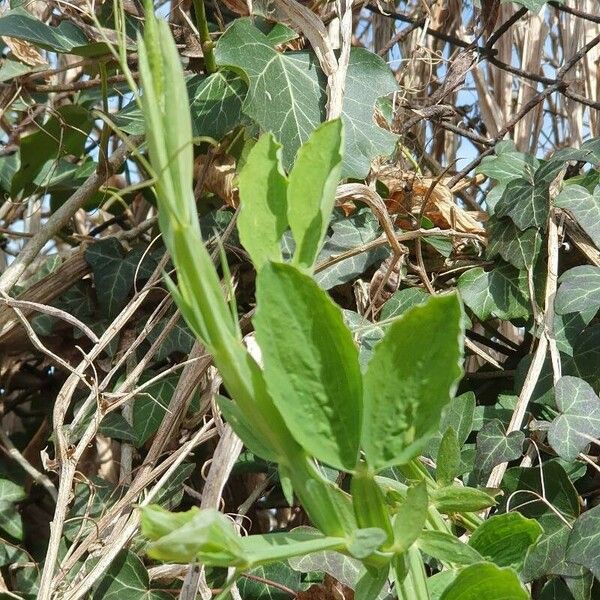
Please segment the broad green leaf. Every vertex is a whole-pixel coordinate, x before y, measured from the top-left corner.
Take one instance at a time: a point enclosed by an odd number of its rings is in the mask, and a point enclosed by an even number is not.
[[[268,260],[281,260],[281,238],[287,227],[287,199],[288,183],[281,165],[281,147],[270,134],[264,134],[251,150],[239,177],[240,210],[237,223],[240,239],[244,247],[248,252],[257,271]]]
[[[544,529],[547,518],[555,519],[556,515],[548,506],[550,504],[568,520],[573,520],[579,515],[580,507],[578,494],[563,467],[556,460],[551,460],[544,463],[543,474],[543,485],[540,478],[541,474],[539,467],[514,467],[507,470],[502,482],[502,488],[504,492],[504,500],[511,497],[510,510],[517,510],[526,517],[537,519]]]
[[[563,363],[563,374],[576,376],[588,382],[594,389],[596,393],[600,393],[600,370],[597,368],[600,363],[600,324],[588,327],[582,332],[573,348],[573,355],[564,358]]]
[[[254,321],[257,339],[263,355],[265,377],[269,391],[293,436],[309,453],[329,465],[347,470],[353,470],[357,462],[362,417],[361,380],[357,352],[350,333],[344,324],[340,310],[311,278],[289,265],[271,263],[264,266],[257,278],[257,309]]]
[[[436,489],[431,492],[431,499],[432,503],[438,511],[448,515],[457,512],[476,512],[495,505],[496,501],[489,491],[455,485]]]
[[[441,419],[439,431],[428,445],[428,452],[434,459],[437,455],[438,449],[443,435],[451,426],[456,433],[459,445],[462,446],[466,441],[473,428],[476,401],[474,392],[467,392],[451,400],[444,411]]]
[[[337,119],[326,123],[315,130],[299,150],[293,167],[290,173],[287,200],[287,212],[289,224],[296,244],[293,262],[311,271],[328,227],[335,200],[335,191],[340,178],[344,133],[342,121]]]
[[[589,384],[578,378],[570,376],[564,376],[557,383],[555,389],[556,404],[561,413],[552,422],[548,431],[548,440],[550,444],[560,457],[568,461],[575,461],[580,453],[590,444],[590,438],[600,438],[600,399]]]
[[[171,330],[163,340],[155,357],[156,362],[161,362],[170,358],[174,353],[178,353],[182,355],[188,355],[192,349],[194,343],[196,338],[182,317],[175,324]],[[148,334],[148,342],[153,343],[164,331],[164,326],[173,314],[172,312],[166,314],[162,321]]]
[[[487,252],[488,257],[493,258],[498,255],[518,269],[528,268],[532,267],[536,260],[542,245],[542,238],[538,229],[534,227],[522,231],[518,229],[510,219],[506,218],[498,219],[492,215],[486,225],[489,241]]]
[[[522,231],[532,227],[540,228],[545,227],[549,212],[549,195],[548,186],[540,183],[523,178],[519,178],[508,183],[502,196],[495,206],[495,214],[499,217],[510,217],[517,227]]]
[[[443,593],[440,600],[529,600],[530,596],[520,582],[516,572],[509,568],[501,568],[491,563],[477,563],[464,568]]]
[[[25,499],[27,495],[23,488],[14,483],[8,479],[0,479],[0,530],[5,532],[15,539],[20,540],[23,538],[23,525],[21,516],[15,505],[18,502]]]
[[[406,288],[397,291],[388,299],[382,307],[379,316],[379,320],[382,321],[397,317],[401,315],[409,309],[419,304],[426,302],[430,295],[421,288]]]
[[[436,481],[443,486],[450,485],[459,474],[460,466],[460,448],[456,432],[452,427],[448,427],[442,437],[437,454],[436,467]]]
[[[570,592],[568,587],[564,580],[560,578],[553,578],[546,582],[540,593],[539,600],[575,600],[574,596]],[[589,600],[589,596],[587,596],[585,600]]]
[[[0,84],[22,76],[48,69],[48,64],[28,65],[14,58],[5,57],[0,68]]]
[[[600,506],[595,506],[581,515],[575,522],[569,537],[566,556],[569,561],[585,567],[591,571],[597,579],[600,578],[600,556],[598,549],[600,546]]]
[[[554,303],[555,309],[558,314],[564,314],[578,312],[592,311],[597,312],[600,307],[600,268],[589,265],[582,265],[573,268],[567,271],[560,276],[559,281],[560,285],[556,294]]]
[[[400,506],[394,518],[393,524],[394,534],[394,546],[397,552],[403,552],[409,549],[411,545],[415,542],[421,533],[425,525],[428,514],[428,499],[427,488],[424,482],[412,487],[407,490],[406,500]]]
[[[205,77],[194,76],[187,81],[187,88],[190,101],[190,108],[192,123],[192,130],[194,137],[207,137],[219,141],[228,133],[243,121],[242,106],[247,90],[247,85],[239,75],[229,71],[220,71]],[[145,122],[136,102],[131,102],[114,116],[114,122],[122,130],[133,135],[142,134],[145,130]]]
[[[249,90],[244,103],[244,112],[258,123],[262,130],[272,131],[283,146],[284,167],[290,167],[297,150],[324,118],[326,97],[324,76],[318,69],[315,56],[308,52],[278,52],[274,47],[274,43],[247,19],[237,19],[227,29],[216,45],[216,58],[220,65],[243,71],[249,83]],[[346,140],[342,173],[344,177],[365,177],[374,156],[391,154],[397,137],[376,125],[373,116],[376,99],[396,91],[397,84],[389,69],[379,57],[363,49],[352,49],[346,81],[345,100],[342,117],[346,126]]]
[[[482,562],[483,558],[478,551],[461,541],[452,534],[439,531],[424,530],[417,541],[417,544],[421,551],[447,564],[462,565],[467,565],[475,563]]]
[[[492,317],[509,320],[528,316],[531,310],[528,298],[527,283],[527,275],[525,271],[519,271],[509,264],[500,262],[490,272],[485,272],[480,266],[465,272],[458,280],[458,289],[464,302],[476,315],[480,320],[486,320]]]
[[[440,600],[442,593],[454,580],[458,574],[458,569],[447,569],[427,578],[427,589],[429,594],[430,600]]]
[[[114,318],[125,304],[127,297],[133,286],[133,280],[136,270],[136,264],[127,259],[121,243],[115,237],[108,237],[86,248],[85,253],[86,260],[92,269],[98,303],[106,317]]]
[[[517,512],[512,512],[493,516],[484,521],[472,534],[468,543],[484,557],[501,567],[511,566],[519,570],[525,559],[528,549],[536,543],[543,531],[542,527],[534,519],[527,519]]]
[[[143,535],[151,541],[155,541],[177,529],[191,522],[199,512],[198,507],[193,507],[187,511],[171,512],[157,505],[149,505],[140,509],[141,515],[141,530]]]
[[[69,21],[62,21],[57,27],[47,25],[22,8],[18,7],[0,16],[0,36],[8,36],[31,43],[44,49],[61,53],[76,54],[84,56],[92,56],[106,54],[108,49],[105,43],[91,43],[87,36],[77,27]]]
[[[298,592],[302,589],[302,585],[299,573],[290,568],[285,562],[279,562],[268,565],[260,566],[249,571],[247,576],[243,576],[238,580],[237,585],[241,597],[245,600],[290,600],[290,595],[288,591],[283,591],[280,587],[276,587],[276,584],[290,590]]]
[[[357,559],[362,560],[373,554],[387,541],[389,542],[389,536],[384,529],[377,527],[369,527],[356,530],[347,545],[347,549],[350,555]]]
[[[426,304],[412,308],[391,325],[382,341],[376,346],[364,377],[364,419],[362,443],[368,465],[375,470],[407,462],[424,448],[428,440],[437,430],[442,411],[452,397],[461,374],[462,346],[462,310],[457,295],[449,294],[431,298]],[[436,344],[429,343],[435,338]]]
[[[522,431],[514,431],[507,434],[501,422],[497,419],[493,419],[484,425],[477,435],[477,448],[475,462],[475,467],[478,479],[482,480],[488,476],[496,465],[516,459],[522,456],[523,448],[525,437]]]
[[[559,576],[576,575],[581,571],[581,567],[567,561],[566,556],[571,527],[556,516],[556,515],[544,517],[544,533],[535,545],[528,551],[521,574],[522,580],[528,582],[549,575]]]
[[[325,536],[319,532],[303,531],[286,532],[247,536],[239,539],[239,543],[249,564],[254,565],[266,564],[286,559],[295,556],[303,555],[326,550],[341,550],[347,541],[343,538]]]
[[[327,290],[335,286],[352,281],[359,277],[372,265],[384,259],[388,254],[388,250],[383,246],[369,250],[345,259],[321,270],[318,265],[329,258],[373,241],[381,234],[381,227],[378,220],[369,208],[364,207],[359,209],[349,217],[345,217],[339,209],[334,210],[332,223],[330,223],[331,235],[326,236],[323,246],[317,260],[317,268],[315,279],[323,289]]]
[[[180,517],[172,517],[173,526],[169,532],[153,540],[150,544],[147,552],[149,556],[157,560],[187,563],[196,559],[208,565],[224,567],[249,564],[242,547],[242,540],[237,534],[231,521],[221,513],[213,509],[205,509],[193,512],[191,520],[189,511]],[[142,509],[142,533],[151,529],[153,536],[165,525],[156,525],[156,509],[151,513],[146,513],[146,509]],[[150,526],[143,524],[148,517],[152,519]],[[162,519],[169,518],[163,514]]]
[[[591,321],[594,317],[597,311],[594,307],[593,309],[580,312],[568,313],[563,315],[555,314],[553,332],[559,352],[573,356],[575,346],[579,341],[580,335],[585,328]]]
[[[98,428],[98,432],[106,436],[119,441],[130,443],[135,442],[136,436],[130,423],[119,412],[113,411],[103,418]]]
[[[135,435],[135,442],[137,447],[143,446],[150,437],[156,433],[165,415],[178,381],[178,376],[170,376],[158,381],[144,389],[134,400],[133,409],[133,427]]]
[[[259,439],[249,423],[248,424],[242,412],[236,403],[219,395],[218,400],[219,407],[227,421],[247,448],[255,454],[263,458],[272,462],[277,462],[278,457],[263,441]]]
[[[592,194],[586,188],[579,185],[568,185],[559,193],[554,202],[556,206],[572,214],[576,221],[587,234],[597,247],[600,248],[600,188],[597,188]]]
[[[19,170],[14,174],[11,184],[11,192],[14,197],[22,191],[31,191],[33,181],[48,161],[56,161],[61,157],[69,155],[79,156],[83,152],[86,141],[93,125],[93,120],[89,111],[80,105],[65,105],[58,108],[48,120],[42,125],[38,126],[39,130],[22,138],[20,145],[20,154],[21,164]]]
[[[93,600],[168,600],[173,597],[164,591],[150,589],[150,582],[147,570],[142,561],[135,553],[127,550],[122,550],[117,555],[104,575],[100,580],[93,596]]]

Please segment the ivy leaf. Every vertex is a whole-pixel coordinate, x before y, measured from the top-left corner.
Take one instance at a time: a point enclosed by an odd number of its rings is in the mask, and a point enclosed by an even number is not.
[[[344,218],[339,210],[334,211],[333,221],[330,225],[331,233],[326,239],[317,261],[317,265],[328,258],[334,256],[372,241],[380,235],[380,224],[369,208],[361,208],[349,217]],[[372,265],[379,261],[384,259],[388,252],[384,246],[363,252],[316,272],[315,279],[323,289],[327,290],[335,286],[351,281],[360,276]]]
[[[573,357],[575,345],[578,343],[580,335],[596,314],[597,310],[593,308],[590,310],[564,314],[555,314],[554,319],[554,335],[559,352]]]
[[[396,291],[385,303],[381,309],[379,317],[380,321],[388,320],[399,316],[414,306],[424,303],[429,297],[429,294],[420,288],[407,288]]]
[[[285,562],[281,562],[258,567],[247,572],[249,577],[242,576],[239,580],[237,585],[241,597],[245,600],[289,600],[290,596],[288,591],[283,591],[274,585],[284,586],[289,590],[300,591],[301,587],[300,574],[292,569]],[[269,584],[273,581],[273,585]],[[256,579],[250,577],[256,577]]]
[[[94,56],[104,54],[109,50],[105,43],[90,43],[86,35],[78,28],[68,21],[62,21],[56,28],[47,25],[22,8],[17,7],[0,17],[0,36],[8,36],[29,42],[44,49],[60,53],[77,54],[84,56]]]
[[[125,442],[135,442],[136,437],[132,427],[123,416],[123,415],[115,411],[113,411],[104,417],[101,422],[98,431],[104,435],[113,439]]]
[[[507,435],[501,422],[497,419],[493,419],[484,425],[477,435],[477,442],[475,464],[476,476],[480,480],[488,476],[496,465],[519,458],[522,454],[522,448],[525,438],[523,432],[519,431],[513,431]]]
[[[258,123],[262,130],[272,131],[283,146],[284,167],[289,168],[299,147],[324,118],[326,97],[324,75],[319,71],[314,54],[307,52],[281,53],[276,50],[273,41],[252,24],[251,19],[237,19],[227,29],[217,44],[215,53],[218,63],[243,72],[249,83],[249,90],[244,103],[244,112]],[[345,99],[342,117],[345,124],[346,138],[342,177],[365,178],[375,155],[389,155],[395,147],[396,136],[376,125],[373,117],[375,101],[397,89],[397,84],[389,69],[379,57],[363,49],[352,49],[347,74]]]
[[[563,373],[567,375],[571,375],[579,377],[590,384],[598,394],[600,391],[600,370],[597,368],[600,363],[600,324],[586,328],[579,337],[573,349],[573,355],[565,357],[563,364]]]
[[[181,318],[175,324],[171,330],[164,339],[155,357],[155,362],[160,362],[171,356],[174,353],[189,354],[196,339],[183,318]],[[148,342],[153,343],[162,332],[161,322],[148,334]],[[172,315],[168,315],[163,320],[165,324]]]
[[[136,269],[136,264],[132,261],[126,259],[121,243],[113,237],[100,240],[85,250],[85,257],[93,272],[97,298],[99,306],[107,317],[111,318],[117,315],[124,305],[127,297],[133,285],[133,279]]]
[[[542,527],[533,519],[527,519],[517,512],[512,512],[493,516],[484,521],[473,533],[469,540],[469,545],[475,549],[485,558],[502,567],[511,566],[518,569],[522,566],[529,548],[533,546],[543,533]]]
[[[557,383],[555,389],[556,403],[561,414],[554,419],[550,426],[548,433],[548,440],[550,444],[560,457],[568,461],[575,461],[580,453],[590,444],[589,436],[597,439],[600,435],[600,400],[590,385],[581,379],[570,376],[563,376]]]
[[[566,555],[568,560],[579,565],[582,565],[591,571],[597,579],[600,579],[600,555],[598,551],[600,543],[600,506],[595,506],[581,515],[575,522],[569,538]]]
[[[456,293],[431,298],[426,304],[414,307],[391,325],[380,343],[376,346],[364,377],[364,418],[362,444],[369,466],[376,470],[406,462],[422,450],[432,435],[437,431],[442,410],[452,397],[461,374],[461,364],[463,328],[463,313]],[[436,344],[430,343],[435,338]]]
[[[486,272],[480,266],[463,273],[458,281],[458,289],[464,302],[476,315],[480,320],[486,320],[492,317],[508,320],[527,317],[531,310],[529,305],[527,287],[527,276],[525,271],[519,271],[509,264],[501,262],[490,271]]]
[[[492,215],[486,226],[488,230],[489,240],[487,251],[488,257],[492,258],[498,255],[518,269],[531,268],[535,262],[541,248],[542,239],[539,230],[533,227],[521,232],[509,218],[498,219]]]
[[[600,249],[600,188],[597,188],[592,194],[586,188],[579,185],[568,185],[559,193],[554,202],[556,206],[563,209],[572,214],[575,219],[597,247]]]
[[[141,559],[133,552],[126,550],[122,550],[117,555],[96,588],[93,600],[168,600],[173,597],[166,592],[150,589],[150,583],[148,573]]]
[[[559,279],[560,286],[556,294],[554,303],[555,309],[558,314],[579,313],[593,310],[597,312],[600,307],[600,268],[590,265],[581,265],[570,269],[561,275]]]
[[[520,582],[516,572],[509,568],[501,568],[492,563],[481,562],[464,568],[446,589],[439,600],[480,600],[484,598],[488,600],[529,600],[530,596]]]
[[[7,479],[0,479],[0,530],[4,531],[17,540],[21,540],[23,536],[23,528],[21,516],[15,505],[19,501],[24,500],[27,496],[23,488]]]
[[[459,446],[463,445],[467,439],[473,428],[476,400],[474,392],[468,392],[453,399],[446,408],[441,419],[439,431],[431,441],[428,446],[428,453],[435,459],[443,435],[449,428],[453,428],[456,433]]]
[[[241,76],[230,71],[220,71],[205,77],[194,76],[187,81],[187,89],[190,101],[190,111],[192,119],[192,132],[195,137],[208,137],[219,141],[228,133],[243,121],[242,107],[247,90],[247,85]],[[124,131],[133,135],[143,134],[145,130],[145,123],[141,112],[136,102],[131,102],[114,116],[115,124]]]
[[[495,214],[499,217],[510,217],[517,227],[522,231],[532,227],[540,228],[545,227],[549,212],[549,185],[535,180],[519,178],[508,183],[501,197],[495,206]]]

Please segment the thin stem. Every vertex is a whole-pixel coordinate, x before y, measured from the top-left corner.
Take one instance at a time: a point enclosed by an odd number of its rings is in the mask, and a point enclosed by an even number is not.
[[[209,74],[217,72],[217,67],[214,55],[214,44],[210,36],[206,14],[204,0],[193,0],[193,3],[197,27],[200,37],[201,44],[203,52],[206,70]]]

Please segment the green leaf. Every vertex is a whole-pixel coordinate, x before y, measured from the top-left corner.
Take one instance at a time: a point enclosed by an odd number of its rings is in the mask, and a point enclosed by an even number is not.
[[[0,530],[4,531],[17,540],[23,539],[23,529],[22,518],[15,505],[18,502],[25,499],[27,495],[23,488],[7,479],[0,479]]]
[[[18,7],[11,10],[0,17],[0,36],[8,36],[31,43],[44,49],[61,53],[76,54],[87,56],[106,54],[108,50],[106,44],[90,44],[86,35],[70,21],[63,21],[57,26],[51,26],[47,25],[22,8]]]
[[[560,286],[556,294],[554,303],[555,309],[558,314],[564,314],[578,312],[592,311],[597,312],[600,307],[600,268],[589,265],[582,265],[573,268],[562,274],[559,279]]]
[[[257,278],[257,309],[254,321],[257,339],[263,355],[265,377],[269,391],[293,436],[309,453],[329,465],[347,470],[353,470],[357,462],[362,417],[361,380],[357,352],[350,333],[344,324],[340,310],[311,278],[289,265],[271,263],[264,266]]]
[[[300,574],[292,569],[285,562],[279,562],[254,568],[248,572],[249,577],[243,576],[238,580],[237,585],[241,597],[245,600],[290,600],[290,593],[274,586],[276,585],[283,586],[289,590],[300,591],[302,585],[300,579]]]
[[[323,536],[320,532],[310,531],[294,531],[247,536],[239,539],[242,550],[250,565],[265,564],[275,562],[295,556],[307,554],[324,550],[339,550],[347,543],[344,538]]]
[[[559,352],[573,356],[575,346],[579,341],[580,335],[585,328],[591,321],[597,312],[595,308],[581,312],[568,313],[564,315],[555,314],[554,319],[554,335]]]
[[[543,532],[542,528],[534,519],[527,519],[517,512],[512,512],[493,516],[484,521],[473,533],[469,540],[469,545],[479,552],[483,557],[502,567],[510,566],[517,569],[521,568],[525,559],[528,549],[534,545]]]
[[[46,122],[38,126],[38,130],[22,138],[20,145],[20,154],[21,162],[19,170],[14,174],[11,184],[11,193],[14,197],[22,191],[26,193],[33,190],[32,183],[47,162],[56,162],[58,158],[70,155],[79,156],[83,153],[85,144],[93,125],[93,120],[89,111],[80,105],[65,105],[58,108]]]
[[[554,202],[556,206],[563,209],[571,214],[597,247],[600,248],[600,189],[598,188],[592,193],[585,188],[579,185],[568,185],[559,193]]]
[[[85,257],[93,272],[98,303],[106,317],[114,318],[124,306],[128,295],[133,286],[133,280],[136,270],[136,264],[126,258],[122,245],[116,238],[108,236],[85,249]]]
[[[425,525],[428,514],[428,497],[426,484],[423,482],[408,489],[405,502],[401,504],[394,518],[393,524],[394,534],[394,547],[397,552],[405,552],[417,539],[421,533]]]
[[[196,559],[208,565],[224,567],[249,564],[242,547],[242,540],[237,534],[231,521],[221,513],[213,509],[196,510],[190,519],[190,511],[180,516],[176,513],[171,513],[171,527],[169,532],[153,540],[149,546],[147,552],[149,556],[157,560],[187,563]],[[156,524],[156,508],[151,513],[144,508],[142,512],[142,532],[145,536],[149,531],[154,538],[157,532],[165,528],[164,520],[169,518],[165,511],[159,516],[162,520],[160,525]]]
[[[349,217],[345,217],[339,209],[334,210],[333,221],[330,225],[331,235],[327,236],[317,260],[317,265],[331,256],[336,256],[362,245],[367,244],[377,238],[382,231],[378,220],[369,208],[362,207]],[[317,271],[315,279],[322,288],[327,290],[335,286],[352,281],[359,277],[372,265],[385,258],[388,254],[388,250],[384,247],[378,247],[342,260],[322,270]]]
[[[478,479],[481,480],[487,477],[495,466],[502,463],[517,459],[522,455],[523,444],[525,439],[523,432],[519,431],[513,431],[507,435],[501,422],[497,419],[493,419],[484,425],[477,435],[477,447],[475,461],[475,467]]]
[[[547,504],[549,504],[561,513],[567,520],[576,518],[580,511],[578,494],[563,467],[556,460],[551,460],[544,463],[543,474],[544,480],[543,485],[540,479],[540,470],[538,466],[527,468],[517,467],[509,468],[503,478],[502,485],[505,499],[511,497],[511,510],[517,510],[526,517],[537,519],[545,529],[546,518],[557,518]]]
[[[474,488],[452,485],[442,488],[438,488],[431,493],[431,499],[433,504],[438,511],[445,514],[451,514],[457,512],[476,512],[495,505],[496,501],[493,495],[487,491]]]
[[[538,229],[533,227],[521,232],[509,218],[498,219],[492,215],[486,225],[489,241],[486,255],[491,258],[499,256],[518,269],[531,268],[537,259],[542,243],[542,238]]]
[[[457,435],[459,446],[462,446],[466,441],[473,428],[476,401],[474,392],[468,392],[451,400],[443,413],[440,425],[439,431],[436,435],[430,442],[428,446],[428,452],[434,458],[436,458],[443,434],[452,426]]]
[[[223,66],[229,66],[244,73],[249,83],[249,91],[244,103],[244,112],[258,123],[262,130],[272,131],[283,146],[284,167],[289,168],[298,149],[312,131],[324,118],[326,82],[312,53],[306,52],[279,53],[274,47],[275,43],[253,25],[250,19],[236,19],[227,29],[217,44],[215,53],[217,61]],[[397,137],[376,125],[373,117],[376,100],[397,90],[397,84],[387,65],[377,56],[365,50],[354,48],[351,52],[346,81],[345,99],[342,117],[346,127],[346,138],[342,176],[364,178],[367,174],[374,156],[391,154]]]
[[[350,555],[360,560],[364,559],[373,554],[387,541],[389,542],[389,536],[384,529],[377,527],[369,527],[356,530],[347,545],[347,549]]]
[[[600,556],[598,549],[600,546],[600,506],[595,506],[581,515],[575,522],[568,541],[566,557],[572,562],[585,567],[591,571],[597,579],[600,579]]]
[[[148,573],[141,559],[133,552],[126,550],[122,550],[117,555],[95,589],[93,600],[168,600],[173,597],[166,592],[150,589],[150,583]]]
[[[600,323],[587,328],[582,332],[573,348],[573,353],[572,357],[566,357],[563,361],[563,373],[566,375],[571,375],[579,377],[589,383],[598,394],[600,391],[600,370],[597,368],[600,363]]]
[[[524,317],[528,317],[531,309],[529,304],[527,286],[527,275],[525,271],[519,271],[509,264],[500,262],[490,272],[485,272],[481,267],[477,267],[462,274],[458,280],[458,289],[464,302],[476,315],[480,320],[486,320],[492,317],[508,320]]]
[[[187,81],[187,88],[190,101],[190,110],[192,122],[192,132],[195,137],[207,137],[218,141],[243,121],[242,106],[247,90],[247,86],[241,76],[229,71],[220,71],[205,77],[194,76]],[[114,116],[114,122],[122,130],[133,135],[143,134],[145,130],[145,123],[141,112],[135,100],[129,104]]]
[[[539,165],[539,161],[531,155],[515,151],[517,150],[513,141],[502,141],[496,145],[495,149],[496,155],[492,156],[484,157],[479,167],[477,167],[476,172],[484,174],[504,184],[508,183],[516,178],[526,176],[532,179],[535,172]]]
[[[462,310],[458,298],[454,293],[431,298],[426,304],[414,307],[391,325],[382,341],[376,346],[364,377],[364,420],[362,444],[369,467],[376,470],[406,462],[422,450],[430,437],[436,432],[443,408],[450,401],[462,372]]]
[[[421,288],[406,288],[395,292],[385,303],[382,307],[379,316],[379,320],[382,321],[398,317],[414,306],[426,302],[430,295]]]
[[[521,584],[515,571],[509,568],[500,568],[492,563],[479,563],[464,568],[443,593],[440,600],[480,600],[484,598],[488,600],[529,600],[530,596]]]
[[[151,541],[155,541],[177,529],[191,522],[195,516],[199,513],[199,508],[193,507],[188,511],[171,512],[157,505],[149,505],[140,509],[141,515],[141,530],[143,535]]]
[[[580,453],[591,443],[589,437],[596,438],[600,437],[600,400],[590,385],[581,379],[570,376],[563,376],[557,383],[555,387],[556,404],[561,413],[552,422],[548,431],[548,440],[550,444],[560,457],[568,461],[575,461]]]
[[[443,486],[451,484],[456,476],[459,475],[460,461],[460,448],[457,435],[453,428],[448,427],[442,437],[437,455],[436,470],[436,481]]]
[[[448,564],[461,565],[468,565],[480,562],[483,560],[479,552],[463,542],[453,535],[446,532],[425,530],[421,534],[417,542],[418,547],[422,551],[430,556]]]
[[[501,0],[503,3],[514,2],[526,8],[534,13],[539,13],[544,6],[548,0]],[[556,0],[562,4],[565,0]]]
[[[114,410],[103,418],[98,429],[99,433],[111,438],[124,442],[135,442],[136,437],[132,427],[122,415]]]
[[[521,574],[522,580],[528,582],[549,575],[577,575],[582,568],[567,561],[566,554],[571,528],[555,515],[544,517],[544,533],[535,545],[528,552]]]
[[[517,227],[522,231],[532,227],[545,228],[550,208],[549,195],[549,185],[539,181],[535,179],[523,178],[518,178],[508,183],[501,197],[495,205],[495,215],[499,217],[510,217]]]
[[[387,583],[389,572],[389,568],[387,565],[377,569],[366,569],[364,573],[357,583],[355,591],[355,597],[364,600],[375,600],[379,597],[382,590]]]
[[[281,165],[281,147],[270,134],[264,134],[252,149],[239,176],[240,211],[237,223],[240,239],[244,247],[248,252],[257,271],[268,260],[281,260],[281,238],[287,227],[287,198],[288,183]]]
[[[278,457],[272,450],[259,439],[250,425],[246,420],[242,412],[236,403],[222,396],[218,396],[217,400],[221,411],[226,420],[244,444],[250,451],[266,460],[273,462],[277,462]]]
[[[341,151],[344,137],[342,120],[337,119],[328,122],[317,128],[299,150],[293,168],[290,173],[287,201],[288,220],[296,245],[293,262],[308,269],[312,268],[328,227],[335,200],[335,192],[340,176],[342,156]]]

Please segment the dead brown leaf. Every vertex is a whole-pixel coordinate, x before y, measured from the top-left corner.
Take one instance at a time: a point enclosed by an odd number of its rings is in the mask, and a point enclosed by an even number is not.
[[[308,590],[301,592],[296,596],[297,600],[354,600],[354,594],[353,590],[338,581],[329,575],[325,575],[323,583],[311,586]]]

